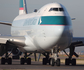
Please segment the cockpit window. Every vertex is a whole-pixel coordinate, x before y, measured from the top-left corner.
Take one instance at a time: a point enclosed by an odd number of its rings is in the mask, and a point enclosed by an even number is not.
[[[48,11],[58,11],[58,8],[52,8]]]
[[[52,8],[48,11],[64,11],[63,8]]]
[[[64,11],[63,8],[59,8],[59,11]]]

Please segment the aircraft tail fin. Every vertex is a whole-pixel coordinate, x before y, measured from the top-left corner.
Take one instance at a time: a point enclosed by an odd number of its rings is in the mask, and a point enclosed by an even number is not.
[[[26,0],[18,0],[20,1],[19,8],[19,15],[26,14],[28,14],[27,9],[27,7]]]

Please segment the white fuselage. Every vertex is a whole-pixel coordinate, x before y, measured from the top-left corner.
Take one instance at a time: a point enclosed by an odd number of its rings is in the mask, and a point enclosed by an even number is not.
[[[48,4],[43,7],[35,13],[36,12],[29,14],[17,16],[13,22],[11,29],[11,34],[14,36],[25,36],[25,45],[27,45],[22,48],[28,52],[36,51],[41,52],[47,52],[51,50],[52,48],[56,47],[60,50],[62,50],[69,46],[71,44],[72,38],[72,30],[71,19],[67,11],[64,6],[58,3],[52,3]]]

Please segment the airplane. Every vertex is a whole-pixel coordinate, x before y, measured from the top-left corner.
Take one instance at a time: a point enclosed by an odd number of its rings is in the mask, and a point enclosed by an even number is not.
[[[19,15],[14,19],[12,23],[8,23],[8,22],[1,21],[0,24],[2,24],[6,25],[11,26],[11,36],[0,36],[0,56],[3,56],[5,53],[5,57],[2,57],[1,60],[1,64],[6,64],[4,63],[12,64],[12,58],[10,58],[8,53],[10,48],[11,52],[15,55],[18,55],[18,53],[22,52],[26,55],[24,57],[20,59],[20,64],[22,65],[26,63],[29,65],[31,65],[31,58],[28,58],[33,52],[36,60],[36,53],[40,53],[44,55],[45,57],[42,62],[44,66],[45,65],[48,63],[50,64],[48,65],[54,66],[56,64],[58,66],[60,66],[60,58],[58,58],[58,54],[60,51],[64,51],[68,57],[68,58],[65,59],[65,65],[71,65],[69,64],[76,65],[76,59],[71,57],[74,55],[77,57],[79,57],[78,56],[75,51],[75,47],[84,46],[84,37],[73,37],[72,20],[74,20],[74,18],[71,18],[67,10],[62,4],[58,3],[51,3],[47,4],[40,9],[38,10],[36,10],[32,13],[28,13],[27,8],[26,0],[20,0]],[[67,48],[71,49],[70,50],[70,54],[68,55],[65,50]],[[50,55],[51,53],[51,57]],[[28,53],[30,54],[27,54]]]

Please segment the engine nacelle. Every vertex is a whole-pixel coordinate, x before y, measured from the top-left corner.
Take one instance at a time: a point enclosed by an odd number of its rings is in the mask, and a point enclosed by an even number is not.
[[[1,46],[0,44],[0,56],[3,56],[6,52],[6,46],[2,44]]]
[[[15,56],[21,55],[22,53],[19,49],[15,48],[13,49],[12,50],[12,54]]]

